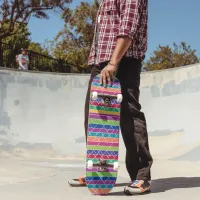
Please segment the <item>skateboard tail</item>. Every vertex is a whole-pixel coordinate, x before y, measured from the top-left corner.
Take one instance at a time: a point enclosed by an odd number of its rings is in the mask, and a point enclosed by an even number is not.
[[[97,168],[95,167],[92,169],[88,169],[87,167],[86,178],[86,183],[88,188],[91,193],[98,195],[104,195],[110,192],[113,188],[116,182],[117,178],[117,173],[115,170],[111,169],[109,169],[109,172],[99,172]]]

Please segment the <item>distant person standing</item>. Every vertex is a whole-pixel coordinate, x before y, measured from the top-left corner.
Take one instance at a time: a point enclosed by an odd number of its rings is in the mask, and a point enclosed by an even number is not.
[[[19,69],[22,70],[28,70],[29,60],[28,53],[27,49],[25,49],[21,48],[21,54],[17,55],[16,57],[16,61],[19,65]]]

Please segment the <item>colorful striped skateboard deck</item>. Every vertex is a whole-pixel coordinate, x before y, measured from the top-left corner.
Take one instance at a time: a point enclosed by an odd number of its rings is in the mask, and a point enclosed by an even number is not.
[[[116,78],[112,83],[112,86],[107,85],[105,89],[100,83],[100,75],[97,75],[93,80],[91,87],[91,94],[89,110],[88,134],[87,145],[86,168],[86,183],[88,188],[91,193],[98,195],[104,195],[110,192],[114,186],[116,182],[117,176],[118,160],[119,140],[120,118],[120,105],[122,100],[121,91],[121,87],[119,82]]]

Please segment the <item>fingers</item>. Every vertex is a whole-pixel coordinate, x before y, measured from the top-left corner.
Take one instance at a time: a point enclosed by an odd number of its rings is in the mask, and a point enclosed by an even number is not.
[[[111,77],[109,71],[105,70],[102,70],[100,77],[100,84],[104,86],[105,88],[107,83],[108,81],[108,84],[111,84]]]
[[[103,71],[102,80],[103,78],[103,83],[102,83],[105,88],[106,86],[106,75],[105,71]]]
[[[107,79],[106,81],[107,76],[107,72],[103,70],[102,69],[101,75],[100,84],[104,86],[105,88],[106,86],[106,85]]]
[[[110,73],[110,80],[111,78],[110,85],[111,83],[114,79],[114,73]]]
[[[106,67],[101,71],[100,78],[100,84],[104,86],[105,88],[107,84],[107,81],[110,86],[111,84],[111,83],[114,79],[114,70]]]
[[[107,70],[106,72],[106,77],[109,85],[110,83],[111,85],[111,79],[110,74]]]

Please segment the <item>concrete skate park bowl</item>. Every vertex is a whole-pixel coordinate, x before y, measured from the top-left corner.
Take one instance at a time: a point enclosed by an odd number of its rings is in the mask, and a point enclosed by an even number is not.
[[[0,156],[14,156],[27,158],[31,157],[38,158],[73,159],[84,159],[85,155],[84,120],[84,101],[89,79],[89,75],[75,74],[59,74],[30,72],[14,70],[7,70],[1,67],[0,72]],[[140,102],[142,106],[142,110],[146,115],[151,151],[154,159],[181,160],[193,161],[194,160],[200,160],[200,125],[199,121],[200,117],[200,64],[196,64],[179,68],[152,72],[146,72],[141,74],[141,91]],[[120,141],[120,160],[124,162],[124,156],[125,150],[122,138]]]

